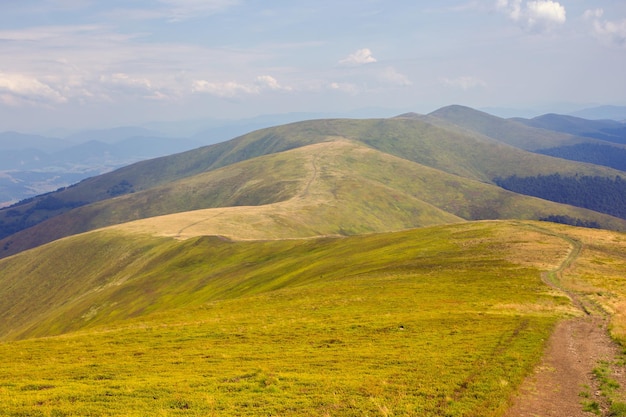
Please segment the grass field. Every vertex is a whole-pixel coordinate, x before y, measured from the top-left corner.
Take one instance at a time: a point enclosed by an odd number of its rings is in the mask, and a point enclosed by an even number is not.
[[[626,347],[626,234],[527,221],[557,214],[597,222],[608,229],[625,230],[623,220],[585,210],[508,192],[491,184],[495,176],[560,173],[614,177],[618,171],[528,153],[480,135],[407,118],[384,120],[320,120],[261,130],[221,144],[133,165],[55,193],[61,208],[94,201],[2,240],[0,266],[0,416],[390,416],[501,417],[522,380],[534,369],[558,320],[582,313],[565,294],[564,288],[590,308],[610,315],[612,336]],[[35,201],[7,210],[3,219],[15,225],[36,214],[48,218],[56,200]],[[497,133],[510,128],[483,118],[477,131]],[[523,129],[507,139],[514,143],[530,140]],[[122,185],[134,191],[123,195],[111,194]]]
[[[562,279],[567,287],[584,295],[608,314],[611,318],[611,334],[622,345],[626,347],[626,234],[606,231],[574,228],[566,228],[556,225],[551,225],[551,229],[575,240],[581,247],[580,253],[570,267],[565,270]]]
[[[560,237],[506,222],[483,222],[346,238],[268,242],[230,242],[204,238],[175,243],[168,262],[159,262],[152,276],[147,269],[119,286],[115,294],[107,294],[108,305],[92,298],[93,310],[77,301],[84,313],[82,330],[49,337],[0,343],[0,415],[15,416],[204,416],[208,415],[371,416],[496,416],[506,409],[511,394],[541,356],[544,344],[556,320],[575,313],[567,298],[546,287],[539,278],[542,270],[557,268],[571,250]],[[135,309],[144,300],[151,300],[144,310]]]

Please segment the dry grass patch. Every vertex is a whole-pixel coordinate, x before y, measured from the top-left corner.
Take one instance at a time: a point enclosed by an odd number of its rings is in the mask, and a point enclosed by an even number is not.
[[[611,316],[611,334],[623,344],[626,344],[626,259],[626,234],[617,232],[603,230],[568,227],[548,223],[541,225],[566,239],[573,239],[582,248],[574,261],[562,271],[561,281],[565,287],[584,295],[599,306]]]

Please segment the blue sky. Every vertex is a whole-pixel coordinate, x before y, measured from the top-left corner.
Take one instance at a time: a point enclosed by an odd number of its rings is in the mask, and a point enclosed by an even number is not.
[[[622,0],[444,0],[440,1],[378,0],[265,0],[109,0],[0,0],[0,131],[11,129],[34,130],[56,127],[77,128],[137,124],[150,121],[208,118],[240,118],[284,112],[346,112],[362,108],[380,108],[382,117],[398,111],[428,112],[449,104],[462,104],[478,108],[495,107],[555,109],[600,104],[626,105],[626,3]]]

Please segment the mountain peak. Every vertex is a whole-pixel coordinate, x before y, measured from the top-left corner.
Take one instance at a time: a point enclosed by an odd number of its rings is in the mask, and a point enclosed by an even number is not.
[[[428,116],[432,116],[445,118],[460,117],[459,116],[476,118],[477,117],[487,117],[496,119],[500,119],[499,118],[488,113],[469,107],[461,105],[455,104],[453,105],[445,106],[428,114]]]
[[[419,119],[423,117],[423,115],[418,113],[412,112],[408,112],[393,117],[393,119]]]

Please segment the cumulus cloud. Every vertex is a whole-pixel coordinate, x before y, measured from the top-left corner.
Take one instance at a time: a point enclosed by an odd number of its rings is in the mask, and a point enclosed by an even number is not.
[[[222,82],[211,82],[204,80],[195,80],[193,83],[193,92],[207,93],[218,97],[231,98],[243,94],[259,94],[259,89],[255,86],[238,83],[234,81]]]
[[[0,73],[0,100],[4,103],[10,105],[35,104],[48,104],[63,103],[67,102],[67,98],[58,91],[47,84],[35,78],[20,74],[12,74]]]
[[[353,66],[360,65],[377,62],[377,59],[372,56],[371,50],[367,48],[363,48],[358,50],[355,52],[349,55],[345,58],[339,61],[339,64],[344,65]]]
[[[113,84],[126,86],[139,88],[144,89],[151,89],[152,85],[148,79],[144,78],[136,78],[129,75],[125,73],[116,73],[106,76],[104,75],[100,77],[100,81],[107,82]]]
[[[565,7],[557,1],[547,0],[534,0],[530,1],[514,0],[496,0],[496,8],[507,15],[512,20],[518,22],[524,27],[531,30],[545,30],[565,23],[567,19]]]
[[[380,75],[381,80],[393,85],[402,86],[408,86],[413,84],[405,75],[398,72],[395,68],[391,67],[386,67]]]
[[[478,78],[471,76],[461,76],[456,78],[447,78],[443,77],[439,79],[443,84],[449,87],[458,88],[466,91],[474,88],[481,87],[485,87],[486,83],[482,80]]]
[[[621,46],[626,46],[626,19],[619,21],[613,21],[603,20],[604,13],[604,9],[594,9],[585,11],[584,16],[585,19],[592,21],[593,29],[594,34],[599,38],[611,43]]]
[[[133,96],[137,95],[147,99],[156,100],[164,100],[170,98],[170,95],[166,94],[158,88],[147,78],[132,76],[126,73],[114,73],[109,75],[101,75],[99,78],[100,83],[103,84],[107,92],[105,95],[113,91],[122,95]]]
[[[255,95],[268,90],[275,90],[291,91],[291,88],[283,86],[273,77],[269,75],[262,75],[257,77],[253,83],[241,83],[233,81],[221,82],[211,82],[204,80],[193,80],[192,91],[196,93],[206,93],[223,98],[233,98],[244,95]]]
[[[528,13],[528,18],[531,25],[539,21],[544,21],[562,24],[566,22],[566,11],[564,6],[557,2],[548,0],[541,0],[537,1],[530,1],[527,3]]]
[[[291,87],[283,86],[273,77],[269,75],[261,75],[256,78],[256,82],[257,86],[261,89],[265,88],[271,90],[282,90],[289,91],[293,89]]]

